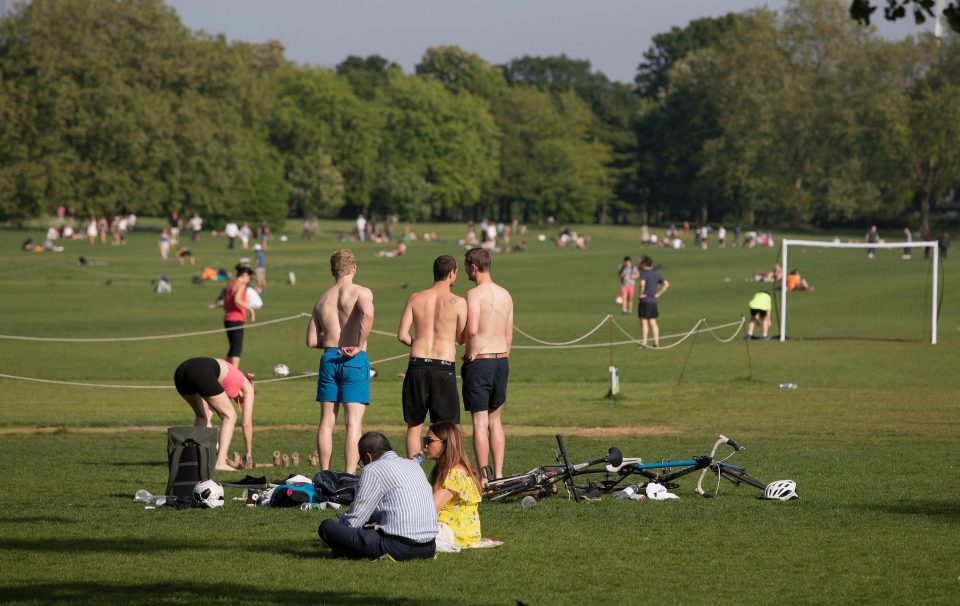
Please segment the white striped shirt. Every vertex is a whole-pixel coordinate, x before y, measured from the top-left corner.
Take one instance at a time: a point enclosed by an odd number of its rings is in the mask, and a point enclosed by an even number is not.
[[[376,461],[365,466],[362,471],[356,497],[347,514],[343,517],[342,522],[357,529],[367,522],[372,514],[376,515],[383,532],[388,535],[397,536],[421,543],[432,541],[437,536],[437,517],[432,495],[432,490],[420,465],[414,460],[400,458],[394,451],[387,451]]]

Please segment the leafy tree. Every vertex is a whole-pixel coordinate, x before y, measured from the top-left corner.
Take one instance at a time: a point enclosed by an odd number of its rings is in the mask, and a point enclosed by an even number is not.
[[[485,101],[468,93],[453,94],[438,83],[414,76],[406,76],[398,72],[391,72],[381,102],[380,112],[385,116],[384,137],[380,155],[380,166],[388,166],[407,176],[411,170],[430,185],[431,215],[438,218],[452,218],[479,202],[484,191],[496,178],[499,153],[499,133]],[[381,183],[410,182],[409,177],[381,179]]]
[[[387,74],[393,70],[400,70],[400,66],[378,55],[371,55],[365,58],[352,55],[336,66],[336,74],[345,77],[358,97],[369,101],[374,99],[379,91],[387,84]]]
[[[508,86],[501,69],[493,67],[477,55],[454,46],[429,47],[415,69],[416,74],[427,79],[438,81],[450,90],[455,92],[466,91],[488,99],[503,94]]]

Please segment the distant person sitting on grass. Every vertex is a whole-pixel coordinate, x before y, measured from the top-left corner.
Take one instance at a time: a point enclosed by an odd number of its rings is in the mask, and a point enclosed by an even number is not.
[[[800,291],[813,291],[814,287],[809,284],[806,280],[802,278],[798,269],[793,269],[788,275],[786,280],[787,292]]]
[[[770,340],[768,334],[771,323],[770,312],[772,308],[772,298],[769,293],[762,291],[757,291],[748,304],[751,319],[748,325],[746,337],[747,341],[752,339],[756,322],[760,322],[762,327],[762,340]]]

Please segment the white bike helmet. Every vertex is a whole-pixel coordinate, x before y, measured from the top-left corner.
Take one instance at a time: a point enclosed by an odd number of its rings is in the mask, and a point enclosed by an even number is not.
[[[796,491],[796,482],[792,480],[778,480],[767,485],[764,491],[764,498],[774,500],[790,500],[800,498]]]

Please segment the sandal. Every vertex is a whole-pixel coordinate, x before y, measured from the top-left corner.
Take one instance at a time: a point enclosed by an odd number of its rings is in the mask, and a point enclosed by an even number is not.
[[[281,462],[281,454],[279,450],[275,450],[273,453],[273,464],[276,466],[280,466]]]
[[[300,462],[300,457],[298,452],[293,452],[291,457],[293,466],[299,466]]]

